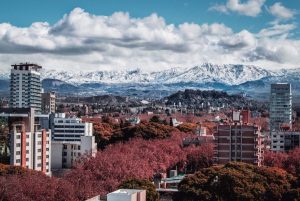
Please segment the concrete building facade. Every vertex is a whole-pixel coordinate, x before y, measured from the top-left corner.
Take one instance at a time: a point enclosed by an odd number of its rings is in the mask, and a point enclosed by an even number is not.
[[[41,112],[41,83],[40,72],[39,72],[42,67],[35,64],[24,63],[18,64],[12,65],[11,73],[10,92],[10,108],[34,108],[36,112]]]
[[[93,136],[80,136],[81,140],[79,141],[52,141],[52,169],[59,169],[70,168],[75,165],[76,162],[82,157],[86,156],[90,156],[95,157],[97,152],[97,145],[95,142],[95,137]]]
[[[239,161],[247,163],[254,164],[260,166],[262,162],[263,158],[262,154],[263,152],[263,139],[258,126],[254,125],[250,125],[239,123],[219,125],[215,128],[214,138],[215,136],[214,145],[215,145],[214,152],[214,159],[215,163],[219,164],[223,164],[227,163],[231,161]]]
[[[95,142],[95,136],[93,136],[93,123],[84,122],[79,118],[66,118],[65,114],[59,113],[61,114],[56,114],[53,120],[52,131],[53,132],[52,139],[52,168],[55,169],[71,168],[80,158],[86,155],[90,156],[95,157],[97,152],[97,145]]]
[[[42,113],[45,114],[55,113],[56,101],[56,97],[55,92],[48,92],[46,93],[42,93],[42,106],[41,104],[42,109]]]
[[[35,170],[40,171],[48,175],[51,175],[51,131],[44,127],[41,120],[45,118],[45,116],[35,115],[35,112],[33,108],[23,109],[25,108],[11,109],[0,109],[0,116],[8,118],[9,129],[10,135],[10,164],[13,165]]]
[[[300,146],[300,131],[282,130],[280,131],[272,131],[271,134],[272,141],[271,144],[271,150],[274,151],[279,152],[288,151]]]
[[[65,114],[55,114],[55,116],[52,123],[52,137],[53,141],[81,141],[81,136],[88,136],[93,134],[93,125],[92,123],[84,122],[79,118],[67,118],[66,119]]]
[[[108,194],[107,197],[107,201],[146,201],[146,190],[128,189],[120,189],[118,190]]]

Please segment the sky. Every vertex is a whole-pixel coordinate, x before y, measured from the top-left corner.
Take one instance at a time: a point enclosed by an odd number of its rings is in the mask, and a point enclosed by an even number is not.
[[[83,71],[110,70],[122,70],[139,68],[146,71],[153,71],[162,70],[174,67],[190,67],[204,63],[225,64],[240,64],[255,65],[268,69],[291,68],[300,67],[300,0],[214,0],[208,1],[190,0],[50,0],[1,0],[0,5],[0,71],[8,71],[12,63],[29,62],[37,63],[48,69]]]

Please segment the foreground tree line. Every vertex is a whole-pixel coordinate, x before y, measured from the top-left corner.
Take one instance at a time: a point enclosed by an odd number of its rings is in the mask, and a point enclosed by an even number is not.
[[[48,177],[38,172],[25,170],[19,167],[3,166],[0,167],[0,200],[85,200],[99,194],[103,196],[119,188],[121,184],[131,178],[144,179],[150,182],[154,174],[160,172],[164,172],[176,167],[183,171],[194,171],[195,168],[201,169],[212,165],[212,146],[208,144],[198,147],[193,147],[183,148],[181,145],[182,135],[179,133],[174,133],[170,138],[159,140],[154,140],[134,139],[124,143],[119,143],[108,146],[103,150],[98,152],[96,158],[86,158],[61,178]],[[186,169],[183,167],[191,167]]]

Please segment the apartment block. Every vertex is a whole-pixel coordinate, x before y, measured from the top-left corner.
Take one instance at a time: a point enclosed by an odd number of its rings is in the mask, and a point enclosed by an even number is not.
[[[56,97],[55,92],[49,92],[45,93],[42,93],[42,101],[41,105],[42,109],[42,113],[45,114],[55,113]]]
[[[66,118],[65,114],[61,113],[59,114],[55,114],[55,117],[53,118],[52,125],[52,137],[53,141],[81,141],[81,136],[88,136],[93,134],[93,125],[92,123],[84,122],[79,118]]]
[[[59,114],[55,114],[55,117],[53,118],[52,129],[53,133],[52,138],[52,168],[55,169],[70,168],[82,157],[86,156],[90,156],[95,157],[97,152],[97,145],[95,142],[95,138],[93,135],[93,123],[84,122],[79,118],[66,118],[65,114],[61,113]]]
[[[41,112],[41,83],[40,72],[39,72],[42,67],[35,64],[25,63],[18,64],[12,65],[11,71],[10,94],[10,108],[34,108],[36,112]]]
[[[271,131],[271,150],[274,151],[279,152],[288,151],[300,146],[300,132],[298,131],[285,130],[282,130],[278,131]]]
[[[239,161],[247,163],[254,164],[260,166],[263,159],[262,155],[263,151],[263,138],[260,132],[259,126],[240,123],[235,123],[233,124],[227,124],[221,125],[223,124],[218,125],[215,129],[214,137],[215,137],[214,143],[215,147],[214,152],[214,159],[215,163],[219,164],[223,164],[227,163],[231,161]]]
[[[10,154],[11,152],[10,161],[10,165],[20,166],[37,171],[41,171],[47,175],[51,175],[51,132],[43,123],[47,116],[35,114],[35,110],[32,108],[8,108],[6,109],[0,109],[0,117],[6,117],[8,120],[10,136]]]
[[[95,137],[93,136],[81,136],[79,141],[52,141],[52,169],[59,169],[70,168],[82,157],[86,156],[91,157],[89,156],[95,157],[97,152],[97,145],[95,142]]]

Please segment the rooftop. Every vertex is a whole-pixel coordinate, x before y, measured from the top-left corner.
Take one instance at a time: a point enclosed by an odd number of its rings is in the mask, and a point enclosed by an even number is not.
[[[28,117],[31,112],[32,112],[30,108],[1,108],[0,111],[0,116],[3,117]]]
[[[136,193],[145,191],[146,190],[134,189],[119,189],[111,193],[108,194],[124,194],[131,195]]]
[[[20,70],[28,70],[32,69],[37,70],[42,68],[43,67],[33,63],[27,63],[27,62],[25,63],[15,64],[11,65],[11,67],[17,70],[17,69]]]

